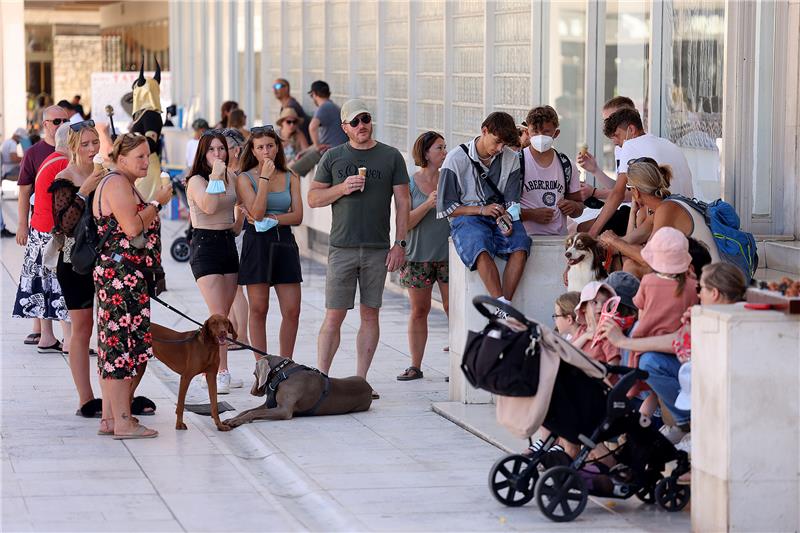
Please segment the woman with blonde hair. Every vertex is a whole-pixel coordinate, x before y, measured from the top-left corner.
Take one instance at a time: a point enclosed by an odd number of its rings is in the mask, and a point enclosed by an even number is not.
[[[78,274],[72,268],[70,254],[75,242],[74,232],[89,198],[105,174],[102,164],[93,163],[100,150],[100,138],[92,120],[71,125],[68,137],[70,156],[68,166],[58,174],[48,190],[52,197],[52,208],[54,223],[53,233],[60,242],[56,273],[64,298],[72,326],[71,342],[67,348],[69,355],[69,365],[79,397],[79,409],[77,414],[87,417],[99,416],[102,408],[101,400],[95,399],[89,377],[89,344],[93,328],[94,283],[92,274]]]
[[[625,256],[624,269],[640,278],[651,270],[641,255],[641,249],[651,235],[663,227],[671,227],[680,231],[688,238],[692,238],[704,244],[708,249],[713,261],[719,261],[719,256],[715,240],[702,215],[688,204],[688,200],[671,196],[670,185],[672,178],[670,166],[660,165],[650,157],[643,157],[628,162],[628,186],[632,192],[631,220],[626,237],[620,237],[609,230],[600,235],[600,242]],[[646,217],[637,217],[638,210],[646,210]]]
[[[126,133],[115,140],[111,156],[116,168],[102,180],[93,199],[92,207],[100,240],[107,235],[107,239],[99,251],[93,275],[98,301],[97,327],[98,333],[98,366],[103,399],[102,418],[98,435],[112,435],[116,439],[136,439],[157,437],[158,432],[142,425],[132,416],[134,393],[153,354],[150,329],[150,298],[145,278],[153,275],[153,270],[160,268],[161,252],[159,211],[171,200],[172,185],[163,185],[156,192],[156,199],[149,202],[143,200],[134,186],[136,180],[147,175],[150,153],[146,137],[137,133]],[[153,404],[149,402],[150,411],[140,414],[153,414]]]
[[[281,112],[276,124],[280,130],[280,134],[287,163],[290,164],[299,158],[302,153],[309,147],[308,142],[301,129],[303,120],[292,107],[284,107]]]

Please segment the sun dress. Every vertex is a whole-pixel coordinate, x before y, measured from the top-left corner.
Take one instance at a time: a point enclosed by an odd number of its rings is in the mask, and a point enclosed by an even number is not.
[[[98,258],[93,274],[98,304],[97,326],[98,336],[98,371],[101,379],[130,379],[137,375],[136,366],[147,362],[153,355],[150,328],[150,299],[142,272],[112,258],[116,253],[134,264],[144,267],[153,267],[161,264],[160,220],[157,215],[145,233],[145,243],[143,248],[135,248],[118,224],[112,231]],[[102,237],[114,215],[103,216],[95,218],[98,228],[98,235]],[[140,198],[138,212],[148,205]],[[102,189],[106,179],[98,190],[102,199]]]

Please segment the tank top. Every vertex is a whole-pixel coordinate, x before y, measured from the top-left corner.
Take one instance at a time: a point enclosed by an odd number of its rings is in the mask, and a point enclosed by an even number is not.
[[[684,210],[692,219],[692,232],[686,237],[691,237],[698,241],[703,243],[707,248],[713,262],[720,262],[720,257],[715,240],[703,216],[695,209],[688,205],[683,201],[676,198],[664,200],[676,203],[681,206]]]
[[[436,219],[436,209],[434,208],[428,211],[423,218],[414,228],[409,231],[407,238],[408,242],[406,254],[407,261],[414,262],[444,262],[448,260],[448,241],[450,229],[447,219]],[[413,176],[410,181],[411,209],[417,208],[427,200],[427,195],[418,188]]]
[[[267,198],[267,206],[266,215],[278,215],[288,213],[291,208],[291,204],[292,200],[291,195],[291,173],[286,171],[286,186],[284,190],[279,192],[269,192]],[[250,180],[255,191],[257,191],[257,186],[256,181],[249,172],[243,172]]]
[[[234,224],[234,209],[237,199],[235,189],[235,181],[233,175],[228,175],[227,180],[225,194],[221,194],[216,212],[208,214],[198,207],[192,198],[188,198],[189,212],[192,225],[195,229],[218,230],[229,230]],[[196,174],[193,179],[201,179],[208,183],[208,180]]]

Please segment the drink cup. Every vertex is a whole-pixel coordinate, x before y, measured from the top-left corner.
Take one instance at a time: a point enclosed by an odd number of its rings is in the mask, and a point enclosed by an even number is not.
[[[366,176],[367,168],[365,167],[359,167],[358,170],[358,175],[364,178],[365,178],[365,180],[361,187],[360,191],[363,192],[365,188]]]

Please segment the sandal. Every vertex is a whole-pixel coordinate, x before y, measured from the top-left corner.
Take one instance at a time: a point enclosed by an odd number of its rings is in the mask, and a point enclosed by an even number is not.
[[[26,345],[38,345],[39,339],[41,338],[41,334],[39,333],[31,333],[25,338],[24,343]]]
[[[107,430],[102,429],[102,425],[104,424],[108,427],[108,422],[114,419],[101,419],[100,424],[101,422],[101,428],[97,432],[98,435],[105,436],[113,436],[114,434],[113,429]],[[131,419],[134,424],[139,424],[139,419],[132,416]]]
[[[37,350],[39,354],[56,353],[62,353],[63,349],[63,345],[60,341],[56,341],[53,345],[45,347],[37,346]]]
[[[154,402],[148,398],[144,396],[138,396],[133,399],[131,406],[131,413],[135,415],[150,416],[154,415],[156,410],[156,406]]]
[[[146,427],[142,425],[137,425],[135,428],[133,433],[120,435],[114,434],[113,437],[114,440],[124,440],[145,439],[154,438],[158,436],[158,431]]]
[[[82,416],[86,418],[100,418],[102,415],[102,399],[96,398],[87,402],[79,408],[76,412],[76,416]]]
[[[410,366],[400,375],[396,377],[398,381],[407,381],[419,379],[423,378],[423,372],[418,367]]]

